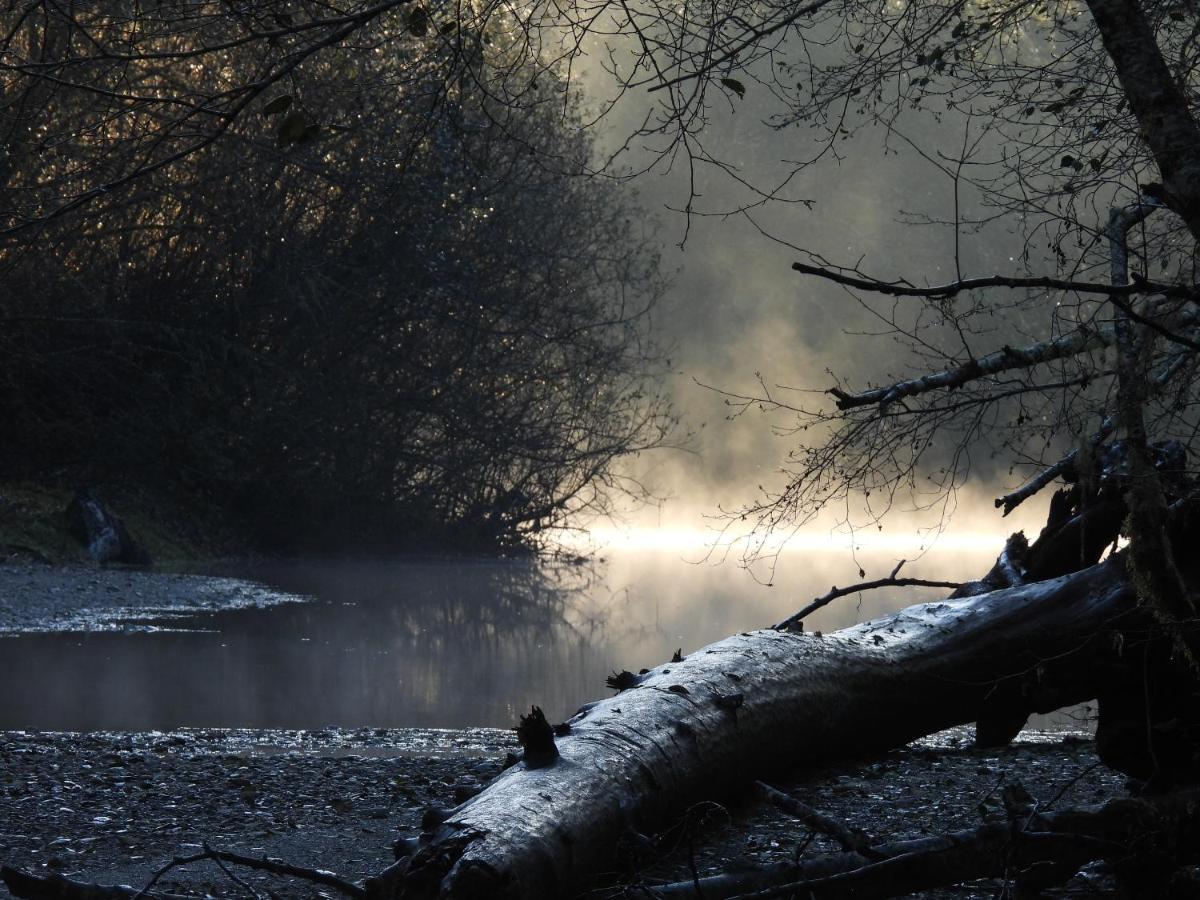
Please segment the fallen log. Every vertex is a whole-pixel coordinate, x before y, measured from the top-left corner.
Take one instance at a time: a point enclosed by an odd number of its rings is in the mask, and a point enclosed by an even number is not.
[[[405,898],[505,898],[566,896],[593,885],[595,877],[616,869],[618,849],[629,835],[658,829],[686,804],[743,786],[750,778],[774,770],[880,752],[950,726],[974,721],[996,688],[1016,686],[1032,711],[1048,711],[1096,696],[1093,666],[1120,653],[1115,630],[1140,617],[1120,558],[1051,580],[915,607],[831,634],[768,630],[739,634],[640,675],[614,681],[626,688],[610,699],[585,706],[559,732],[557,760],[533,768],[520,762],[439,824],[411,861],[398,893]]]

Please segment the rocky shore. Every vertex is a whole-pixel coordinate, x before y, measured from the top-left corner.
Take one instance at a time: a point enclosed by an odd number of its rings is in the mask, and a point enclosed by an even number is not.
[[[416,837],[426,808],[454,806],[499,774],[505,754],[515,747],[510,733],[497,730],[442,731],[422,730],[225,731],[212,729],[140,733],[0,733],[0,863],[41,873],[55,871],[79,880],[140,885],[175,855],[196,852],[202,844],[332,870],[353,881],[382,870],[392,859],[392,845],[399,837]],[[1002,785],[1018,780],[1044,804],[1058,807],[1100,802],[1121,792],[1121,779],[1099,765],[1089,739],[1036,733],[999,752],[969,749],[966,731],[955,729],[866,763],[842,765],[777,783],[827,813],[869,833],[899,838],[969,827],[998,802]],[[667,880],[687,877],[690,843],[701,874],[791,857],[805,847],[813,853],[829,845],[774,808],[750,800],[710,806],[701,812],[693,835],[680,840],[641,876]],[[232,897],[246,894],[212,863],[172,871],[158,883],[165,890]],[[267,875],[242,873],[249,883],[282,896],[313,897],[318,890]],[[995,896],[996,884],[979,884],[977,893],[957,890],[945,896]]]
[[[91,565],[49,565],[35,562],[0,564],[0,635],[34,632],[68,631],[73,632],[151,630],[169,625],[170,619],[225,610],[300,602],[305,598],[273,590],[261,584],[239,579],[159,571],[119,568],[104,568]]]

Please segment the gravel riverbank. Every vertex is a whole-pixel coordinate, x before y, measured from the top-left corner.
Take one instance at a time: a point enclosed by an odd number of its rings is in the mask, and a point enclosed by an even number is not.
[[[79,565],[54,566],[37,563],[0,564],[0,635],[39,632],[145,631],[169,628],[172,619],[231,609],[262,607],[304,601],[302,597],[280,592],[250,581],[212,576]]]
[[[171,856],[197,851],[202,844],[329,869],[351,879],[361,879],[388,865],[396,837],[417,835],[422,811],[431,806],[451,806],[495,777],[514,744],[510,733],[498,731],[329,730],[312,732],[191,730],[129,734],[0,733],[0,862],[42,873],[54,871],[82,880],[140,885]],[[1098,802],[1120,793],[1122,780],[1098,764],[1091,741],[1058,735],[1033,735],[1001,751],[967,749],[965,730],[954,730],[867,763],[833,767],[781,785],[827,813],[867,832],[897,838],[968,827],[980,821],[980,810],[997,803],[1001,785],[1018,780],[1043,802],[1063,806]],[[696,836],[696,861],[701,874],[792,856],[806,839],[804,829],[769,806],[750,801],[712,809]],[[159,884],[166,890],[234,897],[246,894],[215,867],[206,863],[171,872]],[[649,869],[648,876],[665,879],[687,878],[687,849],[682,846]],[[313,897],[316,890],[251,873],[245,880],[284,896]],[[977,892],[958,890],[945,896],[994,896],[996,885],[980,885]]]

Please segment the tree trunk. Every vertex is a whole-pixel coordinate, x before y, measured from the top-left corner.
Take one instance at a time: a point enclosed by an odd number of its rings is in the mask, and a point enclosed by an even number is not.
[[[1189,104],[1163,57],[1153,30],[1137,0],[1087,0],[1101,38],[1112,60],[1122,88],[1160,171],[1167,205],[1183,218],[1194,238],[1200,242],[1200,127],[1190,112]]]
[[[1065,577],[921,606],[828,635],[770,630],[739,634],[629,680],[633,685],[612,698],[583,708],[569,723],[570,732],[558,740],[559,759],[535,769],[521,762],[451,814],[413,858],[397,894],[404,897],[505,898],[564,896],[590,886],[598,874],[613,870],[621,847],[643,831],[657,829],[690,802],[743,786],[749,778],[774,769],[880,752],[947,727],[976,720],[998,691],[1027,703],[1027,711],[1047,711],[1096,697],[1095,664],[1108,665],[1121,649],[1113,629],[1141,618],[1118,558]]]

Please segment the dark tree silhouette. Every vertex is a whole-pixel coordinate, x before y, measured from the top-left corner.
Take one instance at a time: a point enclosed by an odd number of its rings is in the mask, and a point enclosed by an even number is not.
[[[73,479],[118,478],[181,482],[249,521],[267,545],[434,540],[493,547],[523,543],[582,509],[603,509],[613,490],[632,489],[613,469],[616,458],[662,443],[674,425],[653,378],[663,366],[650,336],[651,312],[663,286],[648,224],[614,184],[578,177],[592,153],[574,105],[548,73],[519,117],[489,90],[533,78],[529,65],[467,65],[444,44],[452,37],[405,15],[334,17],[355,25],[352,41],[328,42],[345,25],[303,25],[297,10],[236,15],[224,7],[167,4],[121,17],[111,7],[75,15],[51,5],[9,13],[7,56],[13,90],[4,109],[8,241],[0,251],[6,299],[1,316],[5,472]]]

